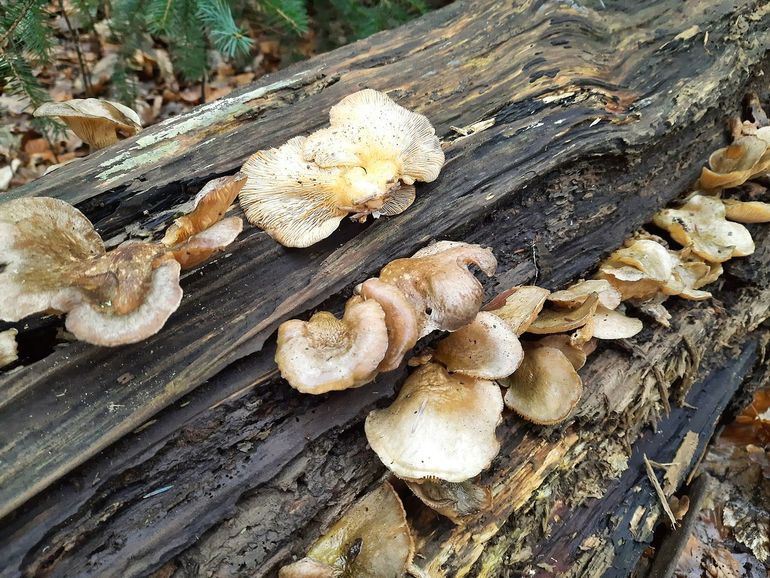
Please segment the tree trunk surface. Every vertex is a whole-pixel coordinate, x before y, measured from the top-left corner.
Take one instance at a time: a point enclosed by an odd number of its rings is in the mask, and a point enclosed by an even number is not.
[[[597,264],[659,209],[688,190],[711,151],[726,143],[725,118],[737,112],[747,89],[768,101],[770,3],[746,0],[570,1],[454,2],[398,30],[384,32],[262,79],[251,87],[163,123],[11,192],[10,196],[52,195],[78,205],[107,240],[158,233],[208,179],[235,172],[250,154],[325,125],[331,105],[364,86],[386,91],[401,104],[429,116],[445,146],[447,162],[437,182],[419,186],[416,204],[399,216],[362,225],[348,222],[327,240],[306,250],[286,249],[250,226],[227,253],[184,276],[182,305],[159,334],[139,344],[112,349],[57,341],[58,319],[30,319],[18,325],[23,367],[0,377],[0,575],[5,576],[271,576],[318,537],[350,504],[384,478],[386,471],[366,445],[362,424],[368,410],[390,402],[407,369],[385,374],[363,388],[317,397],[299,395],[278,377],[273,360],[277,324],[321,307],[337,312],[356,284],[435,239],[460,240],[492,246],[500,264],[495,278],[484,281],[488,298],[514,284],[534,283],[553,289],[593,272]],[[768,339],[770,308],[770,233],[752,225],[757,253],[729,263],[709,302],[672,302],[672,329],[646,321],[644,333],[624,343],[604,343],[581,372],[586,392],[574,417],[559,427],[533,427],[508,414],[498,432],[503,449],[480,481],[493,489],[493,508],[459,527],[407,500],[418,549],[417,564],[430,576],[510,576],[527,569],[541,576],[627,576],[665,518],[643,460],[681,465],[655,471],[667,496],[685,484],[734,394],[757,380]]]

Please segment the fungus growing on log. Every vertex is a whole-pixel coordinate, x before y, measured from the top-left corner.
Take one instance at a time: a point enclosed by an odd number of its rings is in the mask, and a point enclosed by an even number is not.
[[[608,309],[614,309],[618,307],[622,300],[622,296],[619,291],[612,286],[607,280],[601,279],[595,279],[593,280],[583,280],[576,283],[564,290],[554,292],[549,295],[547,300],[559,306],[572,309],[580,306],[595,292],[598,296],[598,301],[599,305]]]
[[[762,175],[770,171],[770,153],[767,149],[770,142],[770,126],[757,129],[754,133],[740,136],[732,144],[727,147],[719,149],[709,156],[709,167],[704,167],[697,185],[704,190],[711,191],[736,187],[757,176]]]
[[[426,479],[418,481],[406,481],[407,487],[427,506],[438,513],[448,518],[456,524],[463,525],[467,517],[484,511],[490,508],[492,501],[491,490],[487,487],[481,486],[470,480],[458,483],[452,483],[437,479]]]
[[[389,407],[371,412],[365,422],[366,435],[370,445],[388,469],[401,478],[409,480],[436,478],[451,482],[463,482],[477,475],[489,465],[498,452],[500,445],[495,435],[495,430],[502,420],[503,401],[500,389],[494,382],[457,374],[449,374],[445,368],[435,363],[429,363],[416,369],[404,383],[397,398]]]
[[[279,578],[331,578],[343,576],[362,578],[379,578],[404,576],[411,565],[414,554],[414,543],[403,506],[400,499],[390,484],[386,482],[353,505],[308,551],[305,557],[296,562],[280,568]]]
[[[732,199],[722,199],[725,209],[725,215],[726,219],[740,223],[748,224],[759,223],[766,223],[770,222],[770,203],[758,201],[743,201]]]
[[[330,110],[330,126],[305,137],[295,137],[276,149],[259,151],[250,157],[241,170],[249,179],[240,194],[241,204],[249,221],[264,230],[281,244],[292,247],[307,247],[329,236],[348,213],[361,223],[369,216],[396,215],[407,209],[415,199],[415,181],[435,181],[444,162],[444,155],[434,130],[427,118],[404,109],[385,95],[373,90],[364,90],[347,96]]]
[[[101,239],[85,216],[69,204],[56,199],[38,197],[13,200],[0,205],[0,245],[4,250],[1,259],[5,266],[0,276],[0,319],[15,321],[35,313],[46,311],[67,313],[66,326],[78,339],[99,345],[111,346],[139,341],[157,332],[180,303],[183,294],[179,284],[179,264],[168,255],[165,246],[147,243],[126,243],[107,253]]]
[[[579,370],[585,365],[587,358],[596,348],[596,340],[588,340],[582,343],[578,343],[568,335],[564,334],[551,334],[534,341],[526,343],[528,347],[548,347],[560,350],[572,364],[575,370]]]
[[[518,335],[522,335],[536,318],[542,309],[550,292],[546,289],[535,286],[518,286],[510,289],[498,295],[483,308],[484,311],[489,311],[504,320],[514,331]]]
[[[131,136],[142,130],[141,120],[136,112],[120,103],[92,98],[86,99],[75,99],[64,102],[47,102],[38,107],[34,112],[34,117],[59,117],[79,137],[90,146],[94,151],[118,142],[120,134]]]
[[[600,266],[599,277],[608,281],[621,293],[623,300],[634,299],[648,299],[654,297],[663,285],[671,279],[673,272],[674,262],[667,248],[654,240],[646,239],[631,240],[628,245],[613,252]]]
[[[572,310],[566,309],[554,309],[542,310],[538,316],[530,325],[527,330],[528,333],[539,334],[548,334],[559,333],[579,328],[583,326],[591,320],[599,304],[599,295],[596,293],[590,293],[578,308]]]
[[[377,301],[354,297],[348,301],[342,320],[338,319],[331,313],[324,311],[316,313],[307,322],[294,319],[282,323],[278,330],[277,347],[275,359],[282,376],[293,387],[302,393],[317,394],[357,387],[369,382],[374,376],[388,349],[388,335],[384,311]]]
[[[601,306],[599,306],[592,320],[592,333],[593,337],[604,340],[615,339],[627,339],[639,333],[643,328],[643,324],[641,320],[635,318],[627,317],[624,313]]]
[[[479,312],[473,322],[463,327],[441,340],[437,345],[433,356],[435,360],[443,363],[450,372],[456,372],[473,377],[492,380],[506,377],[512,374],[519,366],[523,357],[523,351],[516,334],[503,320],[490,312]]]
[[[710,262],[723,262],[733,257],[751,255],[754,251],[754,243],[749,232],[742,224],[726,221],[726,208],[720,199],[701,195],[694,195],[679,209],[664,209],[654,215],[653,220],[656,225],[668,231],[674,239],[683,246],[691,248],[695,254]]]
[[[583,387],[582,382],[572,362],[558,349],[542,346],[526,346],[523,362],[517,371],[509,377],[498,382],[508,388],[504,398],[505,405],[527,420],[537,424],[548,425],[559,423],[568,417],[581,398]]]
[[[0,368],[6,367],[18,359],[18,348],[16,340],[17,330],[13,328],[0,332]]]
[[[484,293],[482,285],[468,267],[472,264],[478,266],[488,277],[494,274],[497,262],[491,250],[480,246],[457,242],[441,241],[418,251],[410,258],[393,260],[380,271],[379,280],[399,288],[417,312],[420,327],[419,336],[424,336],[435,330],[454,331],[473,321],[482,304]]]

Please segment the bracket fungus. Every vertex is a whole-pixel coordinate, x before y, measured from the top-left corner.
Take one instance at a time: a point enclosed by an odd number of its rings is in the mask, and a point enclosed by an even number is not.
[[[305,137],[295,137],[278,148],[259,151],[249,158],[242,169],[248,180],[240,195],[240,202],[249,221],[264,230],[281,244],[291,247],[307,247],[329,236],[347,215],[363,223],[370,214],[375,217],[396,215],[407,209],[415,199],[415,181],[435,181],[444,162],[444,155],[434,130],[427,118],[403,108],[382,93],[368,89],[347,96],[330,110],[330,126]]]
[[[523,357],[523,350],[516,334],[503,320],[490,312],[479,312],[473,322],[452,333],[437,344],[433,357],[445,365],[448,370],[473,377],[492,380],[509,376],[519,367]]]
[[[543,337],[535,341],[528,342],[527,346],[532,348],[537,347],[546,347],[558,349],[563,353],[572,364],[576,371],[581,369],[585,364],[589,355],[596,349],[596,340],[589,340],[582,342],[577,342],[568,335],[564,334],[551,334]]]
[[[334,578],[345,576],[360,578],[393,578],[404,576],[411,567],[414,554],[414,543],[403,506],[400,499],[389,483],[385,483],[368,494],[354,505],[319,539],[312,545],[303,559],[279,569],[279,578]]]
[[[0,368],[6,367],[18,359],[18,348],[16,340],[17,330],[13,328],[0,332]]]
[[[732,199],[722,199],[725,209],[725,215],[726,219],[740,223],[748,224],[759,223],[766,223],[770,222],[770,203],[758,201],[743,201]]]
[[[120,103],[92,98],[71,100],[64,102],[48,102],[43,104],[34,111],[34,117],[59,117],[79,137],[94,150],[100,149],[118,142],[120,134],[131,136],[142,130],[141,120],[136,112]]]
[[[404,383],[396,399],[389,407],[371,412],[365,422],[366,435],[370,445],[386,466],[399,477],[408,480],[419,480],[425,478],[437,478],[451,482],[462,482],[474,477],[490,465],[501,447],[494,430],[502,421],[503,400],[499,387],[493,382],[450,373],[439,364],[430,363],[418,367]]]
[[[595,292],[598,296],[599,307],[600,306],[610,309],[614,309],[618,307],[622,300],[622,296],[619,291],[612,286],[607,280],[601,279],[595,279],[593,280],[583,280],[576,283],[564,290],[554,292],[549,295],[547,300],[559,306],[572,309],[581,305]]]
[[[303,393],[318,394],[360,386],[372,380],[388,349],[388,335],[383,308],[375,300],[365,300],[361,297],[353,297],[347,303],[342,319],[338,319],[331,313],[324,311],[316,313],[307,322],[295,319],[282,323],[278,330],[277,347],[275,359],[282,376],[293,387]]]
[[[642,331],[643,327],[642,321],[636,318],[628,317],[620,311],[599,306],[592,320],[592,333],[593,337],[604,340],[619,339],[626,339],[632,337]]]
[[[379,280],[399,288],[417,312],[420,326],[419,336],[423,337],[435,330],[454,331],[473,321],[482,304],[484,293],[482,285],[467,266],[476,264],[488,277],[494,274],[497,263],[491,250],[480,246],[459,242],[441,241],[418,251],[410,258],[393,260],[380,271]]]
[[[590,322],[599,304],[599,295],[594,292],[589,294],[579,307],[575,309],[543,309],[535,320],[528,327],[527,332],[540,335],[558,333],[580,328]]]
[[[518,370],[508,378],[498,381],[508,389],[504,396],[505,405],[527,420],[540,425],[552,425],[565,420],[570,414],[581,398],[583,389],[582,381],[577,373],[573,364],[560,349],[544,346],[525,346],[525,358]]]
[[[733,257],[751,255],[756,248],[749,232],[742,224],[726,221],[726,208],[720,199],[701,195],[694,195],[679,209],[664,209],[655,214],[653,220],[656,225],[668,231],[674,239],[684,247],[690,247],[695,254],[710,262],[723,262]]]
[[[101,239],[85,216],[72,206],[60,200],[48,198],[15,199],[0,205],[0,245],[4,250],[1,259],[6,266],[0,275],[0,319],[15,321],[32,314],[47,311],[67,313],[66,326],[78,339],[99,345],[111,346],[139,341],[159,331],[181,300],[182,291],[179,285],[180,265],[167,255],[165,246],[147,243],[127,243],[107,253]]]
[[[751,134],[745,134],[739,133],[733,143],[727,147],[720,148],[709,156],[709,167],[704,167],[697,185],[707,191],[712,191],[736,187],[757,176],[764,175],[770,171],[770,152],[767,147],[770,143],[770,127],[753,128],[744,126]]]
[[[518,335],[522,335],[537,317],[541,311],[550,293],[547,289],[535,286],[516,286],[498,295],[483,308],[484,311],[489,311],[504,320],[514,331]]]
[[[491,490],[487,487],[481,486],[470,480],[458,483],[447,482],[439,479],[426,479],[418,481],[406,481],[407,487],[427,506],[436,512],[448,518],[457,525],[463,525],[467,517],[487,510],[491,507],[492,501]]]
[[[608,281],[621,293],[623,300],[634,299],[648,299],[654,297],[663,285],[671,279],[673,272],[674,262],[667,248],[654,240],[646,239],[633,240],[626,246],[615,251],[600,266],[599,277]]]

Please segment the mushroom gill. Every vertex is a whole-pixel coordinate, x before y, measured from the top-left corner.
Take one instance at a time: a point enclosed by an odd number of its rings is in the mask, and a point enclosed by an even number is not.
[[[437,478],[451,482],[462,482],[477,475],[488,466],[499,451],[500,445],[495,435],[495,430],[502,420],[503,402],[499,387],[493,382],[456,374],[449,374],[445,368],[435,363],[428,363],[417,368],[404,383],[397,398],[389,407],[371,412],[365,422],[366,435],[370,445],[388,469],[403,479],[418,480],[425,478]]]
[[[388,349],[388,335],[383,308],[375,300],[365,300],[361,297],[353,297],[347,303],[342,319],[338,319],[331,313],[324,311],[316,313],[307,322],[295,319],[282,323],[278,330],[277,347],[275,358],[282,376],[293,387],[303,393],[318,394],[360,386],[372,380]]]

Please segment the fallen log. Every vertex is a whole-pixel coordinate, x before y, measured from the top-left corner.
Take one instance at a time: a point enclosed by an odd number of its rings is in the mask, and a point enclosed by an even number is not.
[[[160,334],[135,346],[107,350],[80,343],[54,347],[57,321],[47,320],[18,324],[25,366],[0,380],[0,557],[3,575],[218,575],[272,575],[385,472],[366,446],[361,423],[369,408],[390,399],[405,370],[387,374],[369,387],[316,398],[297,394],[275,375],[273,331],[283,319],[305,315],[320,304],[337,311],[353,286],[394,258],[408,255],[434,238],[460,239],[492,246],[500,263],[497,277],[485,283],[489,297],[509,285],[534,281],[553,288],[587,273],[658,209],[687,190],[709,153],[725,142],[724,122],[749,88],[769,100],[760,75],[767,74],[770,7],[760,2],[700,2],[675,10],[671,1],[582,5],[550,2],[459,2],[397,30],[384,33],[265,78],[239,93],[168,121],[14,192],[12,196],[49,194],[78,204],[106,238],[155,231],[209,178],[234,172],[250,153],[324,125],[330,105],[364,85],[386,91],[403,104],[430,117],[444,143],[448,162],[437,182],[419,188],[417,203],[401,216],[364,225],[348,223],[325,242],[303,251],[287,250],[250,227],[229,253],[189,274],[183,281],[185,300]],[[421,565],[432,575],[503,576],[510,565],[550,564],[549,555],[578,575],[601,575],[620,553],[598,520],[605,562],[583,569],[579,543],[539,542],[554,518],[607,491],[609,479],[644,472],[627,454],[648,424],[656,422],[667,444],[656,446],[663,453],[678,446],[684,420],[719,416],[729,398],[692,385],[734,344],[750,352],[767,316],[770,240],[761,237],[756,254],[722,283],[723,315],[710,303],[678,305],[673,330],[650,327],[625,350],[606,348],[582,371],[587,390],[575,420],[563,428],[532,428],[509,416],[499,431],[504,449],[482,481],[493,486],[494,509],[462,528],[414,507]],[[696,410],[677,410],[662,422],[663,399],[683,400],[691,390],[703,392]],[[638,504],[651,512],[657,497],[645,494]]]

